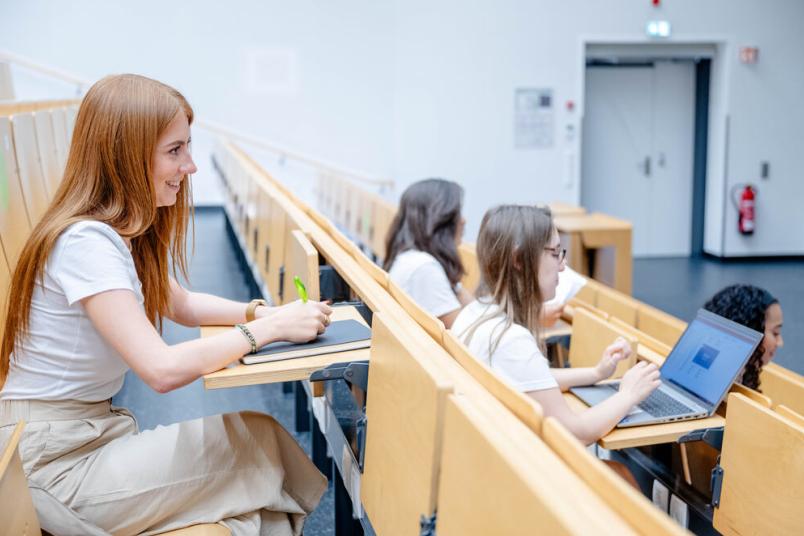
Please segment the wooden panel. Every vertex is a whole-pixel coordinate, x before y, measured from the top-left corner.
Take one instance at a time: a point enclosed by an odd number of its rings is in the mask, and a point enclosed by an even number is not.
[[[663,343],[651,336],[639,330],[619,318],[611,317],[608,319],[610,323],[636,338],[641,348],[647,347],[662,357],[666,357],[673,348]]]
[[[621,361],[618,365],[613,377],[619,379],[636,361],[638,346],[637,340],[631,335],[582,308],[577,308],[573,317],[572,332],[569,354],[569,360],[572,367],[591,367],[596,366],[602,355],[603,350],[619,336],[624,338],[632,348],[632,355],[629,359]]]
[[[551,212],[554,217],[561,216],[582,215],[587,213],[585,208],[567,203],[555,201],[547,205],[550,209]]]
[[[794,372],[784,368],[774,363],[770,363],[762,369],[760,376],[760,388],[764,394],[768,396],[773,401],[774,406],[782,404],[800,414],[804,414],[804,378]]]
[[[452,381],[416,345],[413,337],[390,327],[391,318],[384,313],[374,313],[372,329],[371,364],[369,375],[369,390],[367,394],[367,420],[371,423],[366,442],[364,471],[361,483],[361,500],[377,534],[419,534],[419,516],[432,514],[436,507],[436,490],[443,424],[443,411],[447,394],[452,391]]]
[[[201,524],[162,533],[159,533],[160,536],[231,536],[231,531],[226,527],[219,524]]]
[[[63,166],[60,162],[57,152],[51,111],[47,110],[34,113],[35,132],[40,164],[48,201],[52,198],[61,180],[63,171]]]
[[[0,116],[10,116],[16,114],[35,112],[35,111],[70,106],[77,106],[81,101],[77,99],[69,99],[67,100],[51,100],[29,101],[0,102]]]
[[[637,319],[638,302],[629,296],[602,285],[601,285],[597,292],[597,308],[607,312],[612,316],[620,319],[629,325],[636,327]]]
[[[800,426],[804,426],[804,416],[798,413],[783,405],[780,405],[775,408],[775,411],[784,417],[791,420],[796,423]]]
[[[801,484],[804,480],[804,429],[801,425],[738,394],[730,394],[728,401],[728,411],[721,460],[724,475],[720,506],[714,513],[714,527],[723,534],[750,534],[799,535],[804,525],[804,510],[801,499]]]
[[[57,108],[50,111],[54,134],[54,142],[60,171],[62,174],[66,164],[70,143],[70,136],[68,132],[67,117],[67,108]]]
[[[353,253],[354,258],[355,258],[360,266],[376,281],[384,288],[387,289],[389,282],[389,274],[366,256],[363,252],[359,250]]]
[[[586,484],[604,501],[625,520],[630,524],[631,528],[641,535],[676,535],[689,534],[665,514],[661,512],[645,497],[593,455],[565,428],[555,418],[551,417],[545,420],[543,427],[543,439]]]
[[[273,203],[271,198],[263,187],[258,187],[257,198],[257,208],[256,223],[254,231],[256,233],[255,238],[256,247],[254,260],[264,283],[269,280],[268,265],[268,260],[270,253],[269,246],[270,226],[270,214],[273,208]]]
[[[0,233],[9,267],[13,270],[31,230],[24,196],[17,171],[16,158],[10,120],[6,117],[0,117]]]
[[[272,201],[272,208],[269,216],[268,227],[269,231],[268,246],[269,250],[268,261],[268,278],[266,283],[273,300],[276,304],[282,304],[282,296],[280,295],[281,273],[284,263],[284,257],[286,237],[288,233],[286,230],[286,222],[287,220],[285,211],[281,204],[273,196]]]
[[[0,457],[0,517],[3,534],[24,535],[37,535],[41,533],[38,521],[18,451],[18,446],[24,427],[24,422],[19,422],[14,429]]]
[[[34,118],[32,113],[12,116],[12,128],[20,183],[22,187],[30,221],[32,226],[36,225],[48,207],[48,198],[45,180],[40,161],[37,143]]]
[[[373,224],[374,232],[373,230],[374,239],[371,247],[375,255],[379,259],[384,259],[386,254],[385,247],[387,236],[397,210],[397,206],[377,196],[374,200],[374,206],[373,213],[374,219]]]
[[[667,345],[674,346],[686,328],[686,323],[660,310],[645,304],[639,304],[636,327]]]
[[[465,273],[461,281],[463,288],[474,295],[476,293],[481,277],[475,245],[471,243],[464,242],[459,245],[458,250],[461,261],[464,267]]]
[[[289,275],[289,280],[292,284],[294,276],[298,276],[306,288],[309,300],[320,301],[319,276],[319,268],[318,253],[303,232],[299,230],[293,230],[291,234],[289,242],[289,254],[286,266],[286,269]],[[295,287],[288,291],[293,293],[294,299],[297,299]]]
[[[414,320],[438,343],[442,344],[445,328],[443,322],[420,306],[403,290],[392,280],[388,280],[388,290],[391,295]]]
[[[601,285],[596,283],[591,280],[588,280],[587,284],[582,287],[576,294],[573,299],[580,301],[592,307],[596,307],[597,303],[597,293],[598,289]]]
[[[498,400],[521,421],[536,433],[540,435],[543,415],[541,407],[531,398],[516,390],[502,379],[489,367],[474,357],[466,347],[453,332],[446,330],[444,334],[443,346],[452,357],[485,389]]]
[[[67,133],[68,149],[71,144],[72,136],[74,129],[78,110],[78,106],[70,106],[65,109],[66,129]]]
[[[458,395],[450,395],[446,407],[443,453],[439,483],[437,530],[439,536],[465,535],[574,534],[636,534],[609,508],[531,431],[526,428],[509,413]]]

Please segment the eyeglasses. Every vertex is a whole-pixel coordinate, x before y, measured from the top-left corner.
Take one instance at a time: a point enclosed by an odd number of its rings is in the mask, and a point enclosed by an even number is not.
[[[551,252],[552,256],[557,259],[559,263],[566,261],[566,252],[567,252],[566,248],[562,248],[559,246],[555,247],[545,247],[544,250]]]

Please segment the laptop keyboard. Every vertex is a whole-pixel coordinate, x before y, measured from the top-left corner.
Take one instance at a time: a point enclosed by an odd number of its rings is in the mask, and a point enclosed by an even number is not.
[[[655,417],[662,417],[674,415],[681,415],[693,412],[691,408],[659,390],[654,390],[650,396],[638,405],[640,409]]]

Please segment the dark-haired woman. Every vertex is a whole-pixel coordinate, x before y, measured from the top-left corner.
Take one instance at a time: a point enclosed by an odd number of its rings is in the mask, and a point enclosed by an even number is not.
[[[778,300],[767,291],[756,286],[741,284],[736,284],[723,288],[704,304],[705,309],[764,334],[764,338],[762,343],[750,358],[744,369],[740,383],[752,389],[759,390],[761,369],[773,359],[778,348],[784,347],[781,332],[783,320],[782,310]]]
[[[459,284],[464,272],[457,248],[462,238],[465,221],[461,213],[463,198],[463,189],[455,182],[433,178],[417,182],[409,186],[402,195],[398,212],[390,228],[386,241],[387,255],[384,266],[391,278],[421,306],[438,318],[449,328],[463,306],[475,298]]]

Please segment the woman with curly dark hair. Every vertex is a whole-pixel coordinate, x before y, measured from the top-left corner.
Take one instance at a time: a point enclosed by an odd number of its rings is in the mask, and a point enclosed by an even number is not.
[[[752,389],[759,390],[761,369],[774,358],[777,349],[783,347],[783,341],[781,333],[783,319],[782,310],[777,299],[764,289],[752,285],[736,284],[724,288],[716,294],[704,305],[704,309],[729,319],[764,334],[763,342],[749,359],[745,367],[740,383]]]

